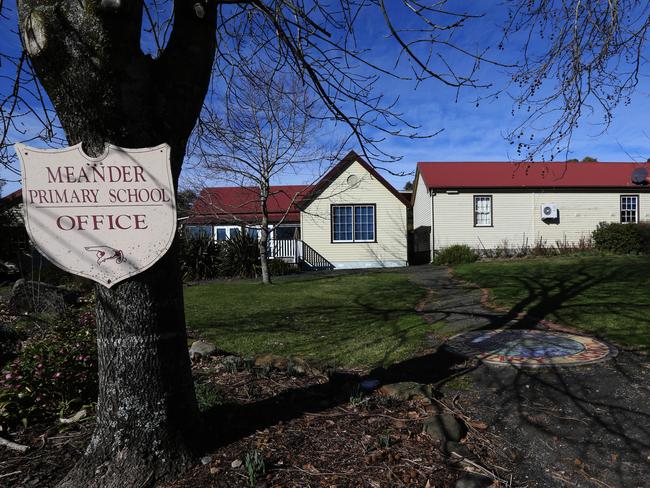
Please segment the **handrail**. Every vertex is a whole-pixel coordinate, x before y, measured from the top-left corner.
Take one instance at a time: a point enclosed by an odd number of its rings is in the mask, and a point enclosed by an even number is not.
[[[325,258],[310,246],[303,241],[300,241],[302,248],[302,261],[308,264],[311,268],[318,269],[334,269],[334,266]]]
[[[270,258],[292,258],[294,263],[310,269],[334,269],[334,265],[310,246],[301,240],[291,239],[272,240],[272,246],[269,250]]]

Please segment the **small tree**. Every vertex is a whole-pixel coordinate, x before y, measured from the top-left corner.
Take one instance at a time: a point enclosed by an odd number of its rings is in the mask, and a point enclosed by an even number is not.
[[[191,189],[185,189],[177,191],[176,198],[177,216],[180,218],[186,217],[190,214],[190,210],[197,198],[197,195],[195,191]]]
[[[247,70],[243,68],[238,70],[237,79],[227,87],[225,99],[219,104],[207,104],[199,123],[196,140],[196,150],[203,168],[212,176],[245,187],[253,187],[258,191],[250,192],[251,199],[258,199],[259,217],[240,222],[247,227],[259,226],[260,232],[258,243],[260,252],[262,283],[271,284],[267,251],[270,235],[274,228],[281,224],[295,201],[301,196],[299,192],[289,195],[290,204],[280,219],[272,223],[269,217],[269,199],[276,197],[270,182],[298,166],[312,164],[323,160],[322,151],[314,144],[320,124],[313,100],[295,77],[274,73],[270,75],[261,69]]]

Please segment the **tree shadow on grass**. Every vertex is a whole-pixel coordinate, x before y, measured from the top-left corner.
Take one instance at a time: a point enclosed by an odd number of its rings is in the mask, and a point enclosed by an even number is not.
[[[475,386],[475,404],[473,413],[484,418],[502,432],[507,432],[523,452],[522,471],[534,474],[558,486],[583,483],[587,486],[644,486],[650,471],[650,415],[648,382],[650,365],[646,355],[623,349],[617,358],[602,363],[576,367],[552,367],[532,369],[511,366],[501,367],[481,367],[469,375]],[[570,327],[578,318],[584,322],[586,316],[597,320],[605,314],[613,315],[624,324],[636,324],[639,343],[649,344],[650,316],[641,312],[649,303],[634,294],[610,290],[635,279],[628,270],[604,267],[594,262],[580,262],[572,267],[568,275],[549,276],[547,272],[507,275],[500,268],[493,278],[495,283],[506,281],[514,282],[526,295],[502,315],[507,328],[525,329],[538,326],[540,319],[550,319]],[[591,334],[616,336],[617,330],[589,325]],[[561,472],[573,473],[570,481],[554,478],[552,474]]]
[[[286,391],[271,398],[247,405],[220,405],[206,413],[209,436],[208,449],[213,449],[282,421],[298,418],[308,412],[318,412],[348,403],[351,394],[363,379],[370,377],[378,379],[384,384],[405,381],[436,384],[442,387],[460,374],[472,378],[474,404],[468,407],[475,416],[484,418],[500,432],[507,432],[513,444],[524,453],[519,466],[521,476],[529,475],[543,483],[563,485],[548,472],[564,468],[572,483],[642,486],[647,478],[650,447],[649,367],[647,357],[625,350],[617,359],[601,364],[571,368],[547,368],[535,370],[511,367],[478,367],[440,347],[436,351],[393,364],[385,368],[375,368],[366,375],[347,373],[333,374],[327,383]],[[487,310],[463,312],[463,307],[430,307],[425,313],[461,322],[465,312],[468,320],[480,318],[477,329],[512,328],[529,328],[538,324],[539,320],[551,316],[556,320],[571,319],[576,309],[590,305],[574,303],[576,299],[588,293],[593,296],[597,306],[616,310],[629,319],[639,320],[650,329],[650,317],[641,317],[634,311],[640,304],[593,292],[602,285],[620,277],[620,271],[592,268],[586,264],[573,270],[570,279],[549,280],[542,274],[512,277],[526,292],[526,296],[504,313],[495,313]],[[463,285],[447,276],[440,276],[428,285],[434,289],[462,290]],[[360,300],[366,313],[382,314],[388,312]]]

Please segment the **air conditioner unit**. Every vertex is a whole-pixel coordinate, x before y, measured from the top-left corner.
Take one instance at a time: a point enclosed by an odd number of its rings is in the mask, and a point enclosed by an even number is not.
[[[558,209],[556,204],[551,203],[541,204],[541,219],[543,220],[558,219]]]

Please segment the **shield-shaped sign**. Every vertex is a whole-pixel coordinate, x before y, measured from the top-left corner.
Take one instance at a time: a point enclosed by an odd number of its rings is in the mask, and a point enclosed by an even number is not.
[[[108,145],[101,157],[91,158],[84,153],[80,144],[68,148],[52,150],[37,149],[16,143],[16,150],[21,160],[23,201],[25,225],[32,242],[40,252],[52,262],[66,271],[89,278],[109,287],[150,267],[163,256],[173,243],[176,227],[176,213],[174,189],[170,165],[170,147],[166,144],[151,148],[129,149]]]

